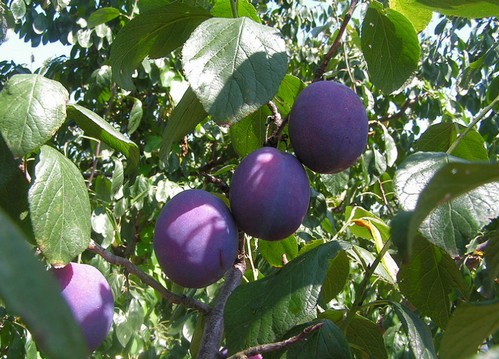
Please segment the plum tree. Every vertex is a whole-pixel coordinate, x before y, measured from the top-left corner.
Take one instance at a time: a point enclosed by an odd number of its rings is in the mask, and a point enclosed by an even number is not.
[[[91,265],[74,263],[70,263],[62,268],[52,268],[51,270],[61,287],[61,292],[68,304],[77,322],[82,330],[87,346],[89,352],[93,352],[101,344],[108,334],[112,324],[114,309],[114,299],[110,286],[101,272]]]
[[[362,153],[367,143],[368,127],[368,120],[366,111],[359,97],[351,89],[344,85],[333,81],[318,81],[307,86],[298,96],[289,115],[289,138],[297,157],[305,166],[318,173],[335,173],[346,169],[354,164]]]
[[[219,280],[235,261],[238,248],[238,231],[229,209],[221,199],[206,191],[197,189],[190,189],[182,192],[173,197],[162,210],[156,222],[154,238],[154,248],[158,261],[164,272],[172,281],[184,287],[199,288],[209,285]]]
[[[271,147],[263,147],[251,153],[241,161],[232,178],[229,195],[232,212],[239,227],[249,235],[266,240],[279,240],[287,237],[296,231],[301,224],[307,212],[310,198],[310,187],[307,175],[301,163],[292,155]]]

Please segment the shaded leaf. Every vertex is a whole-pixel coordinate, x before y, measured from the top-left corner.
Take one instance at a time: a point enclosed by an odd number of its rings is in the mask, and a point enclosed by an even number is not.
[[[421,359],[437,359],[437,357],[434,346],[431,332],[429,328],[424,322],[424,321],[406,307],[398,303],[393,302],[389,302],[402,323],[402,326],[407,335],[411,349],[415,357]]]
[[[182,49],[182,62],[187,79],[205,109],[217,122],[228,123],[237,121],[256,111],[260,107],[272,99],[276,93],[287,69],[287,57],[284,41],[275,29],[257,23],[245,17],[235,19],[213,18],[204,22],[194,31]]]
[[[139,159],[139,150],[137,145],[117,130],[110,124],[94,112],[82,106],[74,104],[68,106],[68,116],[74,119],[80,128],[89,136],[93,137],[102,141],[108,145],[124,154],[129,159],[129,169],[137,166]]]
[[[335,258],[331,259],[329,263],[327,274],[321,289],[320,296],[320,303],[327,307],[326,304],[337,296],[343,289],[348,279],[350,268],[350,264],[349,259],[345,251],[343,251],[338,253]]]
[[[14,75],[7,82],[0,95],[0,131],[6,143],[14,155],[19,157],[34,151],[49,140],[66,120],[66,105],[69,99],[69,93],[59,82],[45,78],[39,75],[25,74],[27,75]]]
[[[402,264],[398,276],[399,284],[401,292],[418,308],[421,313],[432,318],[436,324],[445,329],[450,316],[451,304],[449,296],[454,290],[460,292],[462,296],[466,296],[468,291],[466,284],[457,266],[451,257],[442,250],[421,238],[414,242],[413,248],[413,252],[408,262]]]
[[[265,143],[268,118],[271,114],[271,112],[265,105],[255,112],[238,122],[233,124],[230,128],[231,143],[235,151],[241,156],[245,156],[258,149]]]
[[[330,242],[314,248],[299,256],[275,273],[257,281],[240,285],[232,294],[227,302],[224,316],[227,345],[230,353],[235,352],[254,345],[272,342],[280,339],[295,325],[314,319],[316,315],[316,307],[321,287],[327,271],[327,261],[335,257],[343,248],[337,242]]]
[[[87,248],[90,241],[91,225],[90,221],[91,213],[90,203],[84,179],[76,166],[58,151],[48,146],[43,146],[40,151],[38,162],[35,168],[35,177],[30,188],[28,197],[32,224],[37,244],[49,263],[53,265],[65,265]]]
[[[365,318],[355,315],[349,323],[345,330],[347,339],[352,346],[354,352],[359,353],[358,357],[362,358],[366,357],[380,359],[388,358],[384,343],[383,336],[379,327],[371,321]]]
[[[390,93],[401,87],[408,79],[417,68],[420,54],[420,50],[419,41],[415,30],[411,22],[403,15],[392,9],[383,9],[378,6],[372,5],[368,9],[364,18],[362,26],[361,44],[363,53],[368,65],[369,76],[373,84],[385,92]]]
[[[259,251],[262,256],[271,266],[277,267],[281,268],[284,264],[283,260],[285,255],[286,260],[289,261],[295,258],[298,254],[298,244],[296,239],[294,236],[290,236],[285,239],[277,241],[264,241],[262,240],[258,241],[258,247]]]
[[[113,78],[122,87],[129,90],[133,90],[132,73],[146,57],[155,58],[163,57],[182,45],[197,26],[211,16],[209,12],[203,8],[195,7],[180,3],[173,3],[162,6],[154,6],[141,13],[123,27],[114,40],[111,49],[111,63],[113,70]]]
[[[50,276],[40,261],[36,259],[33,253],[26,244],[27,239],[1,209],[0,210],[0,260],[0,296],[10,310],[21,317],[34,337],[37,344],[48,357],[56,359],[79,358],[83,359],[87,357],[86,348],[83,337],[76,323],[68,306],[60,294],[60,289],[54,278]]]
[[[464,359],[469,357],[477,352],[479,347],[487,337],[495,333],[499,328],[499,301],[473,303],[463,303],[459,305],[453,314],[443,335],[439,350],[440,358],[445,359]]]
[[[100,8],[96,10],[96,11],[92,13],[87,21],[87,25],[89,28],[93,28],[101,24],[103,24],[116,18],[120,16],[121,14],[120,10],[112,7],[103,7],[105,8]]]

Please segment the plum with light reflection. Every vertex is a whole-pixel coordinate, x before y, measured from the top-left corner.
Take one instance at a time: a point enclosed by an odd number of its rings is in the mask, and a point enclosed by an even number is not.
[[[156,256],[160,265],[166,276],[179,285],[191,288],[200,288],[205,287],[219,280],[232,265],[236,259],[238,248],[238,231],[231,213],[229,209],[221,199],[206,191],[197,189],[190,189],[182,192],[173,197],[163,208],[156,222],[153,245]]]
[[[310,197],[310,187],[307,175],[301,163],[292,155],[271,147],[263,147],[251,153],[241,161],[232,178],[229,195],[232,213],[237,224],[244,232],[256,238],[273,241],[283,239],[294,233],[302,223],[308,209]]]
[[[61,287],[61,292],[72,312],[76,321],[79,325],[86,341],[87,347],[89,353],[93,352],[103,342],[110,330],[112,324],[114,309],[114,299],[110,286],[100,271],[91,265],[74,263],[70,263],[63,268],[52,268],[51,271]]]
[[[305,166],[318,173],[336,173],[351,167],[362,153],[366,146],[368,134],[368,119],[365,108],[357,94],[345,85],[332,81],[318,81],[307,86],[298,96],[289,115],[289,139],[297,157]]]

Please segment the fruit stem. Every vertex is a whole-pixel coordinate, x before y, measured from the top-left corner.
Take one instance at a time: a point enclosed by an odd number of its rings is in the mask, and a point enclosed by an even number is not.
[[[458,146],[463,139],[472,128],[481,120],[487,115],[489,111],[493,109],[496,103],[499,102],[499,95],[493,100],[492,100],[490,104],[481,111],[478,114],[472,121],[464,131],[459,135],[457,137],[455,140],[446,152],[446,153],[450,155]]]

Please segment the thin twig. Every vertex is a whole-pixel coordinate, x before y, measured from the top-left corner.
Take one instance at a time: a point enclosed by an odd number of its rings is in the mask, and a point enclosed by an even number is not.
[[[170,291],[152,277],[147,274],[134,264],[127,259],[126,258],[115,255],[108,251],[98,244],[92,241],[87,249],[99,255],[108,262],[112,264],[122,266],[130,273],[135,275],[144,283],[158,291],[162,296],[164,298],[171,303],[184,305],[189,308],[197,310],[203,313],[207,313],[210,311],[210,307],[206,304],[199,301],[193,298],[188,297],[184,295],[179,295]]]
[[[321,80],[325,72],[330,61],[337,52],[341,44],[341,40],[358,2],[358,0],[352,0],[340,27],[337,35],[333,42],[331,47],[325,56],[319,67],[315,72],[313,81],[315,82]]]
[[[277,342],[260,345],[249,348],[239,352],[227,358],[228,359],[242,359],[247,357],[279,350],[285,349],[294,344],[304,339],[311,333],[318,330],[324,325],[320,322],[307,327],[300,333],[285,340]]]
[[[274,129],[269,137],[265,140],[264,146],[276,147],[281,139],[281,134],[286,124],[287,124],[288,118],[283,119],[276,105],[273,101],[268,101],[267,105],[271,111],[272,115],[271,114],[270,119],[274,124]]]
[[[402,105],[399,110],[399,111],[393,114],[390,114],[385,116],[378,119],[378,122],[387,122],[395,120],[402,117],[405,113],[407,109],[411,108],[413,106],[418,102],[418,98],[416,96],[415,98],[406,100]]]

